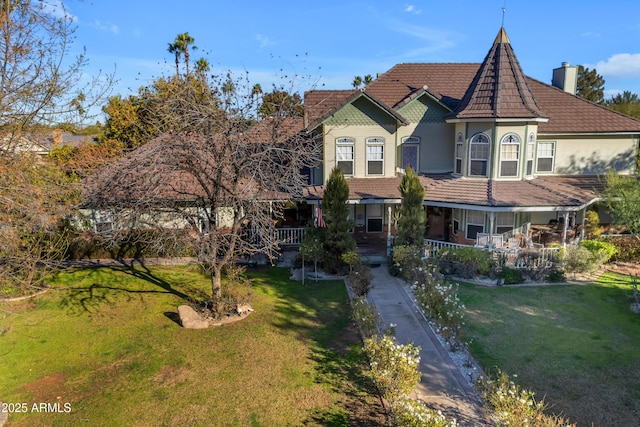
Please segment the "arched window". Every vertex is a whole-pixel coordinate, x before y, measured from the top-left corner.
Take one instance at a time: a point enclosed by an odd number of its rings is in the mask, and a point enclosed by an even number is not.
[[[489,153],[489,138],[483,134],[475,134],[470,141],[469,158],[469,176],[487,176]]]
[[[417,172],[419,171],[418,167],[419,157],[419,150],[420,138],[418,137],[412,136],[402,138],[402,168],[405,169],[410,166]]]
[[[502,139],[500,147],[500,176],[507,177],[514,177],[518,176],[518,170],[520,149],[521,141],[519,136],[515,134],[507,134]]]
[[[354,147],[355,139],[350,137],[342,137],[336,139],[336,159],[337,167],[342,171],[343,175],[348,176],[352,176],[354,173]]]
[[[376,137],[366,138],[366,147],[367,169],[366,171],[367,175],[384,175],[384,138]]]

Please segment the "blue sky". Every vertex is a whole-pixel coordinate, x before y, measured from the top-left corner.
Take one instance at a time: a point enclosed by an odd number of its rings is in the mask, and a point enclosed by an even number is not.
[[[182,2],[163,0],[63,0],[78,26],[74,48],[85,47],[90,64],[84,71],[92,75],[99,70],[114,72],[119,80],[112,94],[129,95],[158,76],[172,74],[175,60],[166,47],[180,33],[189,32],[198,48],[192,55],[192,61],[203,56],[208,59],[214,73],[230,70],[236,74],[248,71],[251,83],[260,83],[264,89],[295,74],[295,90],[304,91],[313,87],[327,89],[349,89],[354,76],[381,73],[400,62],[482,62],[502,24],[504,6],[504,26],[524,72],[530,76],[547,83],[551,80],[552,70],[565,61],[594,68],[604,77],[607,96],[626,90],[640,94],[640,0],[540,0],[536,1],[508,0],[388,1],[380,0],[358,1],[302,1],[194,0]]]

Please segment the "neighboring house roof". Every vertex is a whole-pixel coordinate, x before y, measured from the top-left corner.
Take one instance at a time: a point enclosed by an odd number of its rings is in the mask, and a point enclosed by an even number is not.
[[[502,181],[478,179],[470,179],[453,177],[449,174],[428,174],[419,178],[426,192],[424,201],[433,204],[451,204],[476,206],[480,209],[487,208],[507,208],[507,210],[536,207],[541,208],[579,208],[591,203],[598,198],[598,193],[602,188],[602,184],[597,177],[555,176],[538,177],[534,180],[514,181]],[[348,180],[350,200],[357,200],[363,203],[380,203],[384,200],[402,200],[399,188],[401,177],[371,179],[365,178],[352,178]],[[309,187],[308,199],[322,199],[325,186]]]
[[[462,99],[456,110],[447,116],[447,118],[464,119],[499,118],[522,119],[540,118],[546,115],[539,107],[529,87],[525,76],[519,64],[504,28],[501,28],[493,44]]]
[[[239,195],[267,200],[290,199],[290,195],[273,190],[282,183],[269,183],[269,190],[257,184],[254,170],[235,171],[234,158],[238,150],[262,153],[261,144],[270,142],[285,144],[301,132],[302,118],[269,119],[256,125],[245,132],[226,136],[219,134],[206,136],[191,134],[164,134],[146,143],[86,178],[83,183],[84,200],[89,206],[104,207],[121,203],[125,205],[137,203],[154,205],[170,202],[189,202],[200,199],[207,200],[213,194],[220,198]],[[232,141],[243,141],[242,145],[235,145]],[[239,186],[231,180],[240,178]],[[257,144],[251,147],[243,142],[249,142]]]
[[[400,63],[379,76],[362,90],[382,104],[396,110],[418,95],[425,91],[451,110],[466,118],[476,115],[490,117],[548,117],[548,121],[538,122],[538,133],[543,134],[617,133],[621,132],[640,133],[640,121],[584,99],[524,75],[518,64],[506,34],[502,29],[483,64],[462,63]],[[313,90],[305,93],[305,122],[309,128],[315,127],[325,118],[336,112],[352,99],[357,90]],[[492,61],[494,65],[481,68],[485,64]],[[499,76],[500,84],[495,84]],[[471,100],[472,95],[479,98]],[[495,75],[496,69],[501,74]],[[484,85],[493,90],[485,89]]]

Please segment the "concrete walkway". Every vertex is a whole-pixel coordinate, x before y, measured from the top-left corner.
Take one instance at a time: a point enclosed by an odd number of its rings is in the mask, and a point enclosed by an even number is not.
[[[369,303],[375,307],[383,323],[387,325],[394,324],[397,341],[402,344],[412,343],[420,348],[420,368],[422,379],[416,390],[417,397],[433,409],[441,410],[448,418],[455,418],[460,426],[481,426],[492,425],[486,420],[484,408],[476,391],[465,379],[413,301],[403,280],[389,275],[387,265],[371,268],[373,276],[372,288],[367,296]]]

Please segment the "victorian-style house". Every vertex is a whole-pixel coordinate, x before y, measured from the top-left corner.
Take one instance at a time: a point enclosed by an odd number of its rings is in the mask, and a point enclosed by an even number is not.
[[[400,202],[399,183],[405,169],[410,166],[417,171],[426,190],[424,203],[428,220],[427,238],[469,244],[479,244],[481,238],[498,245],[502,241],[493,237],[518,235],[528,242],[568,241],[580,237],[585,210],[596,209],[602,174],[610,167],[624,174],[634,174],[640,136],[640,121],[575,96],[577,68],[565,63],[553,72],[551,85],[526,76],[520,66],[505,30],[501,28],[483,63],[399,63],[361,90],[316,90],[305,93],[305,127],[323,140],[322,166],[312,172],[308,203],[319,205],[323,192],[323,186],[332,168],[338,166],[348,179],[350,190],[349,203],[357,237],[385,235],[393,228],[395,209]],[[606,222],[606,212],[600,212],[602,220]]]

